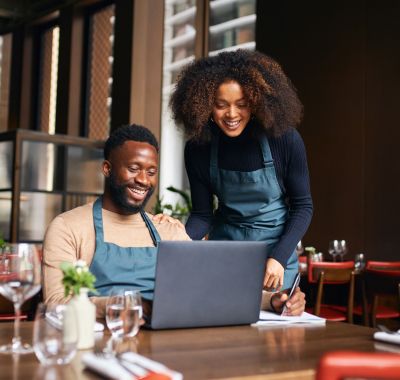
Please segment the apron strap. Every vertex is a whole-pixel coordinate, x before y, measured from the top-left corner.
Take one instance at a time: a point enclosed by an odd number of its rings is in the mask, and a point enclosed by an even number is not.
[[[103,225],[102,210],[102,198],[101,196],[96,199],[93,205],[93,218],[95,230],[96,242],[96,247],[103,243],[104,241]]]
[[[148,217],[146,213],[142,210],[141,209],[140,213],[149,231],[151,237],[153,241],[154,246],[157,247],[159,242],[161,241],[161,239],[154,225]]]
[[[269,144],[268,139],[265,133],[264,132],[261,136],[261,140],[260,143],[263,159],[265,167],[272,166],[273,166],[273,161],[271,152]]]

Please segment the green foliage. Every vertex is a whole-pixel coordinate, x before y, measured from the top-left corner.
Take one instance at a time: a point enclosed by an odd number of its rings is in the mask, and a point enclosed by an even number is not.
[[[176,188],[171,186],[166,189],[180,195],[183,199],[183,204],[178,202],[174,205],[162,202],[162,198],[158,198],[154,207],[154,213],[157,214],[161,213],[165,213],[169,215],[182,221],[185,221],[189,215],[192,209],[192,205],[190,193]]]
[[[4,248],[6,245],[6,243],[2,236],[1,232],[0,235],[0,249]]]
[[[79,295],[81,288],[85,288],[89,289],[92,293],[97,293],[96,288],[95,290],[94,285],[96,278],[89,270],[88,266],[83,261],[79,260],[75,265],[65,262],[61,263],[60,268],[64,274],[62,282],[64,286],[64,293],[66,297],[72,294],[75,295]]]

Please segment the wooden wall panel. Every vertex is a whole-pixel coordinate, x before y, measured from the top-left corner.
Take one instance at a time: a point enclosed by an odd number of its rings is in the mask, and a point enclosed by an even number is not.
[[[399,1],[391,1],[387,0],[378,2],[367,0],[368,9],[366,22],[368,26],[367,40],[366,91],[366,115],[365,119],[366,139],[365,165],[366,179],[366,245],[365,250],[369,256],[400,260],[399,250],[400,244],[399,222],[400,204],[397,200],[400,193],[400,159],[399,155],[400,129],[399,121],[400,99],[400,5]]]
[[[364,154],[365,65],[365,48],[366,30],[364,1],[355,0],[351,2],[341,1],[301,1],[258,2],[256,39],[257,49],[277,59],[293,82],[305,107],[305,118],[299,130],[303,137],[307,149],[315,211],[311,226],[303,240],[307,245],[313,245],[323,252],[327,252],[328,241],[334,239],[347,239],[353,254],[365,248]]]

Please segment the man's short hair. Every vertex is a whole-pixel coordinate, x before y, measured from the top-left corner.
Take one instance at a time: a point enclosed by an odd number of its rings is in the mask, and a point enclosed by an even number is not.
[[[151,145],[159,152],[159,147],[157,139],[151,131],[145,127],[140,125],[133,124],[131,125],[126,125],[119,127],[112,132],[107,140],[106,140],[104,148],[104,158],[108,160],[111,152],[116,148],[123,145],[127,141],[132,141],[143,142],[147,143]]]

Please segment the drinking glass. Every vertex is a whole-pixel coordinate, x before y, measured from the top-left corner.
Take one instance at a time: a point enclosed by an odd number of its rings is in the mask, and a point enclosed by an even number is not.
[[[15,353],[24,354],[34,352],[30,345],[21,343],[20,332],[20,323],[21,307],[24,302],[38,292],[41,286],[41,271],[39,255],[35,245],[33,244],[19,243],[21,244],[8,244],[3,250],[0,265],[0,294],[9,300],[14,304],[15,317],[14,328],[14,336],[11,344],[0,346],[0,353]]]
[[[343,261],[343,256],[348,253],[348,246],[346,241],[344,240],[340,240],[338,246],[338,254],[340,255],[341,259],[342,263]]]
[[[46,365],[63,364],[68,364],[73,358],[77,350],[78,334],[78,328],[77,317],[73,308],[67,309],[66,305],[39,304],[36,314],[34,325],[33,342],[34,352],[41,363]],[[68,319],[64,315],[69,312]]]
[[[355,269],[357,273],[358,273],[362,272],[365,268],[366,263],[365,262],[365,257],[363,253],[360,253],[355,255]]]
[[[334,240],[329,242],[328,251],[328,252],[332,257],[332,259],[335,263],[336,259],[336,258],[339,253],[339,240]]]
[[[297,256],[299,256],[303,254],[304,252],[304,247],[301,240],[297,243],[296,248],[296,252]]]
[[[131,337],[136,336],[139,330],[140,320],[142,317],[142,305],[140,292],[136,290],[117,289],[111,292],[107,300],[106,309],[106,320],[107,326],[114,338]]]

